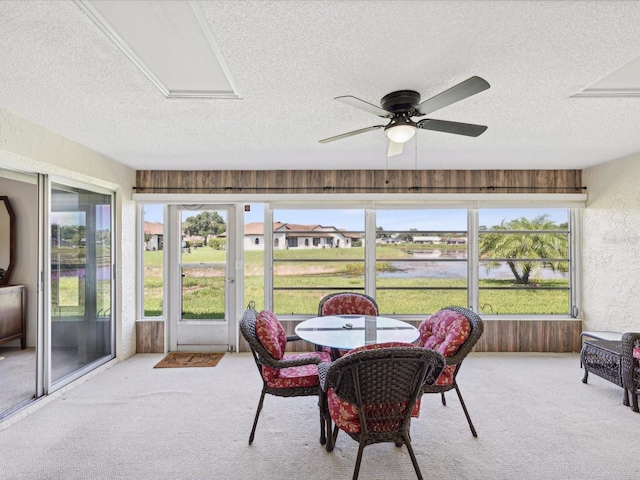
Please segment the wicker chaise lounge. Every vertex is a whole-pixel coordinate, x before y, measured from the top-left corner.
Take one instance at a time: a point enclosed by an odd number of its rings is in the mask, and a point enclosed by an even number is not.
[[[640,392],[640,333],[629,332],[623,334],[621,340],[606,340],[596,339],[584,341],[580,352],[581,364],[584,368],[583,383],[587,383],[590,372],[623,388],[623,404],[631,407],[634,412],[638,412],[638,396]]]

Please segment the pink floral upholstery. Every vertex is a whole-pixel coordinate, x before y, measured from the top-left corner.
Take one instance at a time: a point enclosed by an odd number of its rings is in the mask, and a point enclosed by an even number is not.
[[[319,316],[344,315],[361,315],[378,316],[378,310],[375,304],[368,298],[360,294],[354,293],[342,293],[333,295],[328,298],[321,300]],[[339,349],[337,354],[342,357],[348,350]],[[332,354],[332,350],[328,347],[322,347],[322,351]]]
[[[361,295],[353,293],[340,293],[329,298],[322,304],[320,316],[341,315],[347,315],[352,314],[378,316],[378,311],[374,303],[367,298]]]
[[[457,352],[459,348],[467,339],[470,333],[471,329],[470,323],[465,316],[452,310],[443,309],[434,314],[430,317],[422,322],[419,328],[420,336],[418,342],[421,347],[432,349],[437,351],[446,357],[451,357]],[[448,385],[452,383],[456,365],[447,365],[436,381],[434,385]]]
[[[273,388],[286,388],[312,386],[319,383],[317,364],[309,364],[300,366],[277,369],[266,366],[262,366],[262,373],[268,387]],[[331,363],[331,356],[324,352],[307,352],[307,353],[287,355],[285,359],[295,359],[318,358],[323,362],[327,363]]]
[[[328,406],[331,417],[335,424],[341,429],[349,433],[358,433],[361,431],[359,415],[359,411],[357,406],[338,397],[334,390],[330,388],[327,392]],[[371,405],[365,405],[365,413],[371,415],[378,414],[390,409],[404,411],[406,408],[406,402],[401,402],[397,404]],[[347,351],[346,356],[360,351],[382,348],[401,347],[414,347],[414,344],[399,342],[386,342],[388,343],[372,344]],[[386,422],[378,422],[368,426],[370,430],[380,432],[397,429],[398,425]],[[412,409],[412,417],[418,417],[420,409],[420,397]]]
[[[280,360],[283,357],[286,346],[286,332],[277,318],[273,313],[267,310],[262,310],[256,317],[255,329],[257,338],[273,358]]]
[[[405,347],[414,347],[416,346],[410,343],[400,342],[387,342],[385,343],[378,343],[367,345],[350,350],[345,354],[352,354],[360,351],[367,350],[377,349],[382,348]]]
[[[280,369],[263,365],[261,369],[263,378],[270,388],[283,388],[300,387],[317,385],[319,382],[317,364],[305,365]],[[275,315],[266,309],[257,314],[255,326],[256,336],[259,341],[273,358],[279,360],[283,359],[287,341],[285,330]],[[288,355],[286,359],[320,358],[322,362],[331,363],[331,355],[324,352],[309,352],[301,354]]]
[[[633,351],[633,358],[640,360],[640,348],[634,348]]]

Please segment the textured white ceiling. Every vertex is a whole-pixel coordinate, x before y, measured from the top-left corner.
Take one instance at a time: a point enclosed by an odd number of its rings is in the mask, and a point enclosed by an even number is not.
[[[166,99],[73,1],[1,1],[0,6],[0,107],[137,169],[411,169],[541,169],[584,168],[640,151],[640,98],[574,98],[570,97],[640,55],[640,1],[539,2],[371,1],[313,1],[199,2],[232,74],[241,99]],[[401,89],[415,89],[426,99],[476,74],[491,83],[491,89],[428,115],[432,118],[488,125],[488,131],[476,138],[419,130],[402,155],[387,159],[385,134],[381,129],[328,144],[317,143],[320,139],[381,123],[378,117],[332,100],[335,96],[352,95],[375,104],[387,93]]]

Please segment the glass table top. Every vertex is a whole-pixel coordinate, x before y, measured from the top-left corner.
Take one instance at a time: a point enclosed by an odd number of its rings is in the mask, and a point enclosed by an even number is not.
[[[397,342],[411,343],[417,339],[419,335],[418,329],[408,323],[388,317],[355,315],[341,315],[339,316],[326,316],[309,319],[302,322],[295,328],[295,333],[301,338],[311,343],[339,349],[351,349],[376,343]]]

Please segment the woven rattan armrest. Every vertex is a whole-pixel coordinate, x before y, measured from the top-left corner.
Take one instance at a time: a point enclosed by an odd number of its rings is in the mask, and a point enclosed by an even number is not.
[[[272,357],[262,357],[258,360],[260,364],[271,367],[280,369],[305,365],[318,364],[322,362],[320,358],[316,357],[310,357],[299,359],[288,359],[284,357],[280,360],[273,359]]]
[[[327,371],[328,373],[330,366],[331,368],[331,364],[327,363],[321,363],[319,364],[318,365],[318,370],[319,380],[320,386],[323,392],[326,392],[328,387],[327,386]]]

